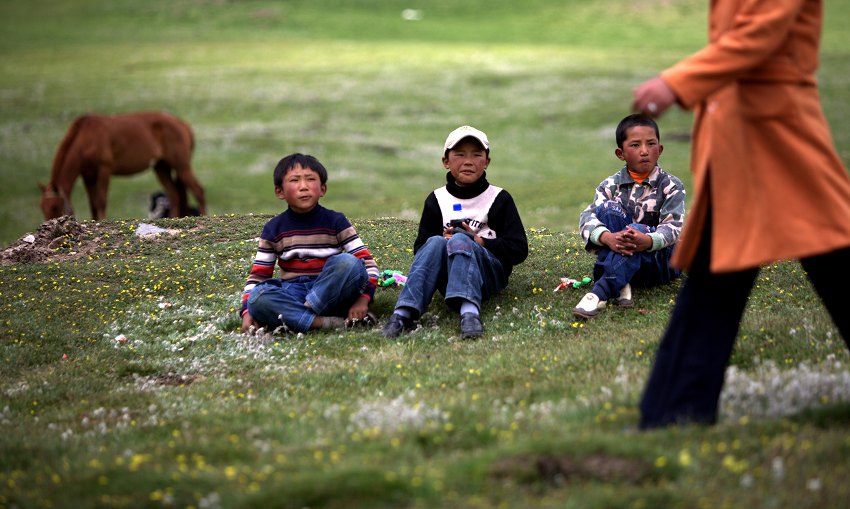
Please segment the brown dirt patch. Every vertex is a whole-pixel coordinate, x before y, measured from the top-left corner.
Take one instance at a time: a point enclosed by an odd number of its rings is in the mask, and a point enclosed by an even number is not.
[[[46,263],[72,260],[115,248],[121,242],[125,242],[127,235],[126,227],[122,223],[86,221],[78,222],[74,216],[64,216],[43,222],[34,234],[28,233],[0,252],[0,265],[10,265],[26,263]],[[171,238],[182,230],[162,228],[163,233],[137,234],[136,237],[153,242],[169,242]],[[193,232],[205,229],[202,222],[182,231]]]
[[[185,374],[169,373],[170,374],[161,375],[153,377],[153,381],[158,385],[173,386],[187,386],[202,378],[200,375],[189,375]]]
[[[493,466],[492,475],[500,479],[511,479],[524,483],[545,482],[553,484],[563,484],[583,480],[595,480],[605,482],[623,482],[631,484],[639,484],[649,478],[652,470],[650,465],[641,460],[604,454],[595,454],[583,457],[576,457],[552,455],[523,455],[501,459]]]
[[[0,264],[7,265],[22,263],[35,263],[66,260],[76,258],[94,252],[97,246],[96,239],[84,243],[90,225],[77,222],[73,216],[64,216],[45,221],[34,234],[26,234],[0,253]]]

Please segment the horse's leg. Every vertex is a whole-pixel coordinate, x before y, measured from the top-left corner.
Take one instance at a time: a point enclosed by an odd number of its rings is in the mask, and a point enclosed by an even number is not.
[[[100,167],[96,172],[84,172],[82,176],[88,197],[92,220],[100,220],[105,218],[106,200],[110,175],[110,171],[108,167]]]
[[[178,120],[177,122],[166,122],[162,123],[163,158],[176,172],[176,180],[182,182],[183,186],[189,189],[195,197],[198,205],[200,215],[206,215],[206,207],[204,190],[192,172],[191,161],[194,145],[191,129],[188,125]],[[188,201],[181,210],[188,215]]]
[[[179,178],[175,178],[174,182],[176,186],[180,200],[180,204],[179,217],[185,217],[189,215],[189,206],[187,194],[187,189],[184,183]]]
[[[176,166],[177,179],[181,181],[184,185],[190,189],[195,197],[198,204],[199,213],[202,215],[207,215],[206,209],[204,189],[194,175],[190,166],[187,163],[186,166]]]
[[[108,189],[111,174],[111,166],[103,164],[98,167],[94,194],[89,189],[90,206],[91,204],[93,217],[97,220],[106,219],[106,213]]]
[[[185,217],[189,215],[189,207],[186,184],[175,174],[173,180],[179,199],[177,203],[180,205],[175,208],[177,211],[178,217]],[[166,161],[161,161],[157,164],[170,169],[169,170],[169,175],[171,175],[171,169]]]
[[[173,218],[178,217],[182,205],[179,192],[175,183],[171,176],[171,170],[167,164],[157,163],[154,167],[156,175],[165,192],[169,202],[169,217]]]

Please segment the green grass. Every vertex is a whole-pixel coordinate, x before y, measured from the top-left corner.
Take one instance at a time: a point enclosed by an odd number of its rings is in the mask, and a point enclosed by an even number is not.
[[[765,417],[749,407],[728,407],[719,426],[635,433],[636,403],[677,286],[635,291],[635,309],[610,309],[589,323],[575,322],[570,313],[582,290],[552,291],[561,276],[585,275],[592,264],[574,235],[529,228],[531,257],[515,271],[509,288],[484,307],[487,336],[477,341],[459,341],[456,318],[439,300],[433,303],[421,329],[396,341],[383,340],[377,330],[253,337],[240,334],[236,308],[255,247],[253,239],[269,216],[229,216],[157,221],[175,233],[147,240],[135,236],[135,221],[88,222],[60,239],[46,261],[1,266],[0,377],[4,399],[0,423],[0,507],[564,507],[679,507],[720,506],[839,507],[846,496],[848,394],[839,381],[849,356],[796,263],[765,267],[746,314],[733,363],[761,383],[778,383],[754,375],[770,362],[785,371],[806,364],[818,377],[836,376],[832,383],[811,384],[812,372],[797,378],[807,412],[797,417]],[[383,268],[407,270],[416,223],[398,219],[356,220],[356,226]],[[384,318],[391,311],[399,289],[378,290],[373,308]],[[791,403],[769,395],[756,398],[783,406]]]
[[[797,263],[776,264],[761,271],[732,361],[739,372],[719,426],[635,433],[636,404],[678,285],[636,292],[636,309],[611,309],[587,324],[575,322],[569,311],[582,292],[552,292],[560,277],[588,275],[593,261],[577,244],[576,221],[599,181],[617,169],[612,130],[627,112],[632,86],[704,43],[706,2],[698,0],[472,2],[300,1],[153,0],[0,2],[0,244],[9,245],[41,224],[36,183],[47,181],[54,151],[71,120],[80,113],[165,109],[191,122],[198,141],[193,164],[207,192],[212,217],[157,222],[178,234],[144,241],[133,234],[157,185],[152,173],[112,180],[107,222],[92,223],[55,245],[49,260],[0,266],[0,507],[411,507],[843,507],[848,498],[849,408],[843,386],[848,354]],[[423,329],[395,343],[367,330],[279,337],[244,337],[235,311],[263,222],[282,207],[272,194],[271,170],[280,157],[295,150],[315,154],[331,171],[326,205],[350,216],[383,268],[407,271],[421,201],[443,178],[440,149],[447,132],[465,122],[486,130],[493,144],[490,180],[512,191],[529,232],[532,254],[515,272],[508,290],[484,307],[487,336],[477,342],[459,342],[456,320],[441,302],[434,302]],[[824,105],[842,158],[850,162],[849,4],[828,1],[820,77]],[[690,114],[676,111],[662,120],[663,165],[690,185],[688,163]],[[769,367],[799,383],[804,411],[787,417],[765,417],[760,404],[790,405],[798,394]],[[398,289],[380,289],[373,307],[383,318],[391,311]],[[80,220],[90,217],[80,183],[72,197]],[[403,21],[402,8],[422,8],[421,21]],[[762,397],[757,386],[773,384]]]
[[[571,232],[593,186],[615,170],[613,129],[627,112],[633,85],[703,44],[705,2],[620,1],[495,3],[481,9],[474,3],[427,2],[421,21],[404,21],[395,3],[273,2],[164,1],[146,2],[78,0],[59,2],[2,3],[0,46],[0,195],[0,244],[7,245],[41,223],[37,182],[47,182],[55,149],[74,116],[91,111],[111,113],[150,109],[167,110],[185,118],[194,128],[198,143],[193,166],[207,190],[211,213],[271,213],[281,208],[271,194],[270,172],[279,157],[296,150],[314,154],[332,171],[327,204],[354,217],[417,217],[423,196],[441,182],[440,146],[447,132],[466,122],[486,130],[493,142],[491,177],[512,191],[528,224]],[[821,77],[825,107],[843,157],[850,158],[847,89],[849,36],[840,27],[850,15],[842,5],[829,5]],[[149,195],[160,187],[151,172],[112,180],[107,213],[112,218],[145,218]],[[662,120],[663,165],[690,185],[688,168],[690,114],[676,110]],[[90,218],[83,185],[77,184],[72,198],[79,218]]]
[[[360,2],[356,8],[344,2],[100,2],[79,0],[62,2],[2,3],[0,10],[4,30],[0,38],[0,92],[4,105],[0,118],[0,191],[5,198],[0,213],[0,243],[8,244],[40,224],[37,183],[48,181],[53,153],[74,116],[91,111],[110,113],[161,108],[183,117],[193,126],[198,142],[193,166],[207,190],[211,213],[270,213],[281,209],[271,193],[270,172],[278,159],[292,150],[315,154],[331,171],[327,204],[354,217],[418,217],[424,195],[442,181],[441,144],[449,130],[467,122],[486,130],[493,142],[491,178],[512,190],[528,224],[571,231],[579,211],[592,196],[591,189],[620,164],[614,157],[613,128],[627,111],[631,86],[701,43],[702,3],[693,0],[673,9],[631,8],[624,2],[541,2],[488,4],[484,12],[473,3],[427,2],[422,21],[403,21],[400,6],[391,2]],[[145,218],[148,196],[159,187],[152,173],[111,180],[107,214],[114,218]],[[687,180],[687,143],[670,138],[662,162]],[[690,116],[677,112],[663,123],[664,134],[687,134]],[[78,184],[72,197],[78,217],[90,218],[83,186]],[[678,35],[647,44],[644,28],[654,26]],[[630,28],[611,21],[611,11],[625,7],[636,24]]]

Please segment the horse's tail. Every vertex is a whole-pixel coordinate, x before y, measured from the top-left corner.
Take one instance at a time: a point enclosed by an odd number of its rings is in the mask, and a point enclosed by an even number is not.
[[[183,124],[188,134],[189,138],[189,145],[190,155],[194,153],[195,145],[195,137],[194,132],[190,125],[186,121],[179,120],[179,122]]]
[[[60,172],[67,155],[77,136],[82,129],[82,126],[89,117],[88,115],[83,115],[76,118],[68,130],[60,144],[55,154],[53,161],[49,186],[55,186]]]

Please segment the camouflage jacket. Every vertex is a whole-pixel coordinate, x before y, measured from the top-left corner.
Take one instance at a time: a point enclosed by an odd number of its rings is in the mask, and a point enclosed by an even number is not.
[[[580,214],[579,229],[586,250],[594,251],[600,247],[599,238],[608,229],[596,216],[595,212],[598,206],[606,201],[613,200],[620,202],[624,208],[632,214],[633,222],[644,224],[657,229],[649,234],[653,241],[652,252],[675,244],[683,226],[685,210],[685,188],[681,181],[658,166],[649,175],[642,184],[637,184],[624,166],[619,172],[609,177],[599,184],[593,202]]]

